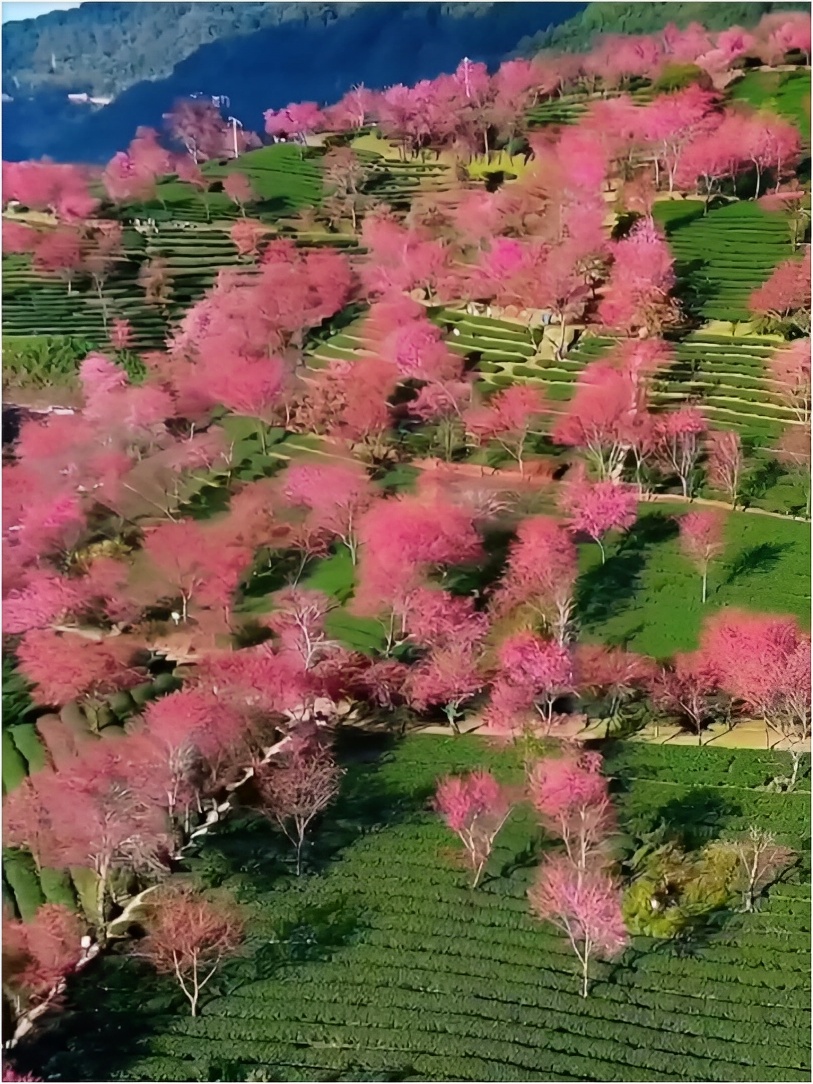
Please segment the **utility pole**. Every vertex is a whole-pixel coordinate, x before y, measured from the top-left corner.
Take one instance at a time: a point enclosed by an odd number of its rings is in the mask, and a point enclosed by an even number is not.
[[[228,120],[232,125],[234,154],[235,159],[239,158],[237,135],[237,128],[243,129],[242,123],[236,117],[229,117]]]

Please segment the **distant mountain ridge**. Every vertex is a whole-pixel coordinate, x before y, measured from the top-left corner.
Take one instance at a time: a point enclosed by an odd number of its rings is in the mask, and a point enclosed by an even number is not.
[[[142,80],[165,78],[175,66],[198,48],[222,37],[250,34],[260,29],[291,23],[322,25],[353,14],[362,5],[357,2],[335,3],[254,2],[248,3],[197,3],[89,2],[69,11],[54,11],[37,18],[2,25],[3,66],[3,90],[10,94],[63,89],[97,95],[113,96]]]
[[[326,28],[355,16],[372,5],[360,2],[318,3],[257,2],[229,3],[173,3],[88,2],[68,11],[55,11],[36,18],[2,25],[3,60],[3,90],[10,94],[63,90],[113,97],[142,81],[169,77],[175,67],[202,46],[275,28]],[[446,21],[488,19],[495,21],[494,2],[410,3],[410,20],[424,21],[430,27]],[[538,10],[533,18],[506,14],[506,20],[522,29],[536,24],[542,32],[551,19],[540,19]],[[586,4],[550,4],[561,21],[580,11]],[[526,6],[500,4],[500,8]],[[402,17],[394,14],[395,24]]]
[[[198,92],[229,97],[231,111],[247,128],[262,128],[262,111],[299,100],[333,101],[358,82],[377,89],[399,82],[410,83],[454,69],[464,55],[494,67],[514,49],[521,38],[577,15],[586,5],[564,2],[438,4],[397,2],[353,4],[269,4],[199,5],[208,8],[312,8],[323,13],[321,18],[290,19],[246,33],[225,33],[182,58],[165,78],[144,78],[125,89],[110,105],[95,112],[67,104],[66,91],[95,89],[86,85],[52,85],[42,75],[41,48],[34,79],[38,89],[32,95],[6,89],[15,99],[3,105],[4,136],[3,157],[10,161],[46,155],[62,161],[75,160],[80,147],[83,161],[102,162],[127,144],[138,125],[161,126],[162,116],[176,98]],[[74,11],[51,13],[66,21],[90,10],[109,20],[108,8],[188,9],[196,4],[84,4]],[[29,69],[12,65],[5,70],[9,79],[23,80],[17,73]],[[108,40],[100,31],[92,42]],[[96,44],[86,54],[92,59]]]

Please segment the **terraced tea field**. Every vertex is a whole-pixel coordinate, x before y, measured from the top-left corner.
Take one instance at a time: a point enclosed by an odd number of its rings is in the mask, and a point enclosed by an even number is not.
[[[252,216],[271,223],[284,216],[294,214],[303,207],[320,205],[324,187],[319,151],[287,144],[277,144],[247,152],[236,162],[213,162],[204,164],[201,171],[213,186],[213,191],[203,192],[175,179],[167,179],[159,185],[156,198],[140,203],[133,203],[124,208],[125,217],[154,218],[157,222],[178,219],[193,222],[204,222],[235,219],[240,216],[240,210],[222,191],[222,181],[235,169],[247,176],[258,199],[252,207]]]
[[[592,102],[616,96],[614,92],[590,94],[583,92],[566,94],[546,100],[530,109],[527,114],[527,119],[531,128],[558,125],[574,124],[582,117]],[[646,85],[633,90],[630,95],[637,104],[644,104],[653,98],[652,86]]]
[[[199,870],[234,889],[251,913],[249,954],[230,965],[194,1020],[183,1010],[180,995],[133,964],[107,957],[95,975],[78,981],[48,1070],[64,1078],[119,1080],[246,1079],[259,1071],[279,1080],[805,1081],[809,1079],[810,893],[807,858],[751,915],[732,914],[709,928],[690,950],[637,937],[617,965],[597,964],[590,998],[578,997],[574,960],[559,936],[530,918],[525,894],[544,844],[525,809],[515,810],[492,856],[482,887],[472,892],[450,854],[450,837],[426,805],[439,775],[487,763],[504,780],[520,778],[518,753],[488,749],[476,738],[445,739],[418,734],[376,762],[350,766],[341,798],[308,859],[312,872],[298,881],[281,873],[271,834],[259,826],[234,827],[212,845]],[[769,794],[756,789],[784,770],[781,754],[629,745],[605,748],[628,849],[659,822],[697,842],[757,823],[803,850],[810,833],[809,779],[793,794]],[[93,994],[100,981],[107,991],[104,1007]],[[137,1000],[141,1011],[135,1020],[127,1009]]]
[[[766,213],[760,206],[748,201],[733,202],[715,208],[705,215],[701,201],[688,200],[661,200],[654,204],[653,216],[664,228],[675,257],[677,273],[685,306],[690,313],[708,320],[740,322],[749,320],[748,299],[752,291],[764,283],[778,263],[792,255],[788,225],[782,215]]]

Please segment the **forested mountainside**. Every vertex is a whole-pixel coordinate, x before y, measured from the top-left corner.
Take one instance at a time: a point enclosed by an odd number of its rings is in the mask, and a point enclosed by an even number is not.
[[[410,3],[332,4],[84,4],[78,9],[3,28],[6,90],[15,100],[4,104],[4,159],[15,160],[48,155],[58,160],[75,160],[78,146],[88,161],[101,162],[128,142],[138,124],[158,126],[175,98],[196,93],[229,96],[231,111],[248,127],[259,128],[263,109],[282,107],[291,101],[336,99],[350,85],[361,82],[373,88],[432,77],[454,69],[464,54],[493,66],[511,52],[521,38],[578,14],[584,4],[531,2],[456,4]],[[123,85],[133,83],[109,106],[94,112],[67,103],[65,82],[57,71],[55,86],[44,77],[54,52],[57,70],[70,49],[83,59],[70,90],[90,92],[108,88],[121,56]],[[18,36],[33,35],[39,23],[65,33],[62,46],[49,29],[28,50],[28,68]],[[203,34],[198,10],[215,9],[209,24],[207,43],[191,51],[185,46]],[[23,95],[7,84],[24,73],[37,92]],[[264,9],[253,17],[261,25],[251,33],[242,9]],[[299,9],[302,18],[281,20],[280,8]],[[229,32],[225,33],[226,9],[236,9]]]
[[[646,34],[662,29],[671,22],[682,28],[693,22],[698,22],[710,30],[718,30],[737,25],[745,27],[755,26],[763,15],[776,11],[809,9],[809,4],[792,2],[742,2],[738,3],[702,2],[670,2],[636,3],[594,2],[586,5],[584,9],[565,22],[550,26],[522,40],[516,51],[518,56],[532,56],[544,49],[572,52],[587,51],[598,35],[609,33],[632,34]]]
[[[3,25],[3,87],[8,94],[50,88],[112,96],[145,79],[159,79],[169,75],[176,64],[201,46],[225,36],[244,35],[266,28],[285,24],[326,25],[353,14],[363,5],[357,2],[335,3],[115,3],[84,3],[71,11],[55,11],[41,17]],[[444,7],[457,8],[463,5],[453,4]]]

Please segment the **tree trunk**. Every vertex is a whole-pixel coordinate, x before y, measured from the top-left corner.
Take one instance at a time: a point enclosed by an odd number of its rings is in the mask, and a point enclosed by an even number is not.
[[[100,944],[103,944],[106,936],[105,925],[105,908],[107,893],[107,880],[109,869],[109,865],[105,862],[97,872],[98,880],[96,891],[96,907],[98,924],[96,941]]]
[[[707,586],[708,572],[707,568],[704,568],[702,576],[702,585],[701,600],[704,605],[707,600]]]
[[[606,562],[606,556],[605,549],[600,539],[596,538],[595,540],[600,550],[601,556],[601,562],[603,566]]]
[[[588,973],[589,955],[587,947],[585,945],[581,958],[582,970],[581,993],[582,998],[587,998],[589,989],[589,977]]]
[[[444,708],[444,713],[446,716],[453,733],[457,736],[461,734],[457,720],[457,713],[458,709],[456,705],[452,704],[447,704]]]
[[[302,868],[302,852],[304,841],[305,832],[303,827],[298,827],[298,835],[295,843],[296,851],[296,875],[298,878],[301,874]]]

